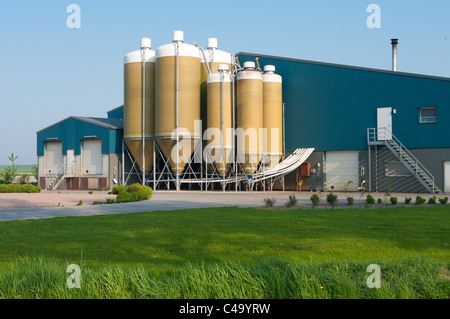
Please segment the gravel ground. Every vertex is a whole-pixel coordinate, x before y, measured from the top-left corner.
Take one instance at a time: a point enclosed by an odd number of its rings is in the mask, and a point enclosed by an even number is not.
[[[107,198],[111,198],[115,199],[116,195],[109,195],[108,192],[96,191],[92,194],[90,194],[86,191],[56,192],[51,192],[43,191],[40,193],[16,193],[0,194],[0,209],[28,208],[51,207],[61,207],[76,206],[79,201],[83,200],[83,206],[88,205],[92,205],[93,201],[101,201],[105,202]]]

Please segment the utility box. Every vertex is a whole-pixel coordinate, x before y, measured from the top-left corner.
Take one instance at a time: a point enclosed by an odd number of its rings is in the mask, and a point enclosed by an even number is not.
[[[305,177],[309,177],[311,174],[311,164],[309,163],[303,163],[301,166],[301,176]]]

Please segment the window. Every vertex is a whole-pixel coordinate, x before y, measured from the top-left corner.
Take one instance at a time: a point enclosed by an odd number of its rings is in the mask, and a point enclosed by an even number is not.
[[[412,176],[411,172],[400,162],[386,162],[386,173],[385,175],[389,177],[401,177]]]
[[[436,123],[436,107],[429,107],[425,108],[420,108],[419,111],[419,123]]]

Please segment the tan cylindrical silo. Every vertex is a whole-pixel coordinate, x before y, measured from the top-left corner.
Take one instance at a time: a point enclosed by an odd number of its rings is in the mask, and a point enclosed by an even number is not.
[[[160,47],[156,51],[156,62],[155,77],[156,81],[155,92],[155,134],[157,137],[157,143],[166,158],[169,162],[172,170],[180,176],[201,138],[201,129],[195,128],[196,121],[200,121],[200,60],[199,49],[194,46],[182,43],[182,32],[174,32],[174,42]],[[190,154],[183,149],[178,152],[178,166],[175,147],[176,145],[176,133],[177,121],[178,119],[179,140],[188,135],[179,131],[183,128],[188,132],[190,137]],[[176,110],[178,107],[178,115]]]
[[[260,160],[260,156],[263,151],[262,146],[262,137],[259,130],[263,128],[263,86],[262,73],[255,69],[255,62],[244,62],[244,69],[237,74],[236,102],[237,114],[237,145],[236,149],[237,153],[237,160],[244,169],[248,176],[253,174],[256,170]]]
[[[208,38],[207,45],[207,50],[200,54],[201,62],[201,118],[203,122],[203,130],[207,128],[206,124],[207,120],[207,80],[210,73],[213,74],[218,73],[218,66],[224,64],[222,65],[227,65],[229,70],[231,71],[232,66],[234,63],[233,58],[233,54],[217,49],[218,47],[217,38]]]
[[[230,157],[232,153],[233,140],[232,105],[232,80],[228,65],[223,64],[218,66],[221,72],[209,75],[207,81],[207,126],[210,134],[214,134],[214,138],[210,137],[207,141],[208,152],[211,151],[212,159],[205,159],[208,165],[208,171],[211,172],[211,162],[213,162],[219,174],[224,177],[228,172],[230,164]]]
[[[283,148],[282,133],[283,129],[282,100],[282,76],[275,74],[275,67],[271,65],[266,65],[264,68],[263,81],[263,90],[264,94],[263,101],[263,121],[266,132],[264,144],[264,152],[265,156],[264,161],[265,166],[272,167],[277,164],[278,164],[282,157]]]
[[[151,49],[151,40],[144,37],[141,41],[141,50],[134,51],[127,54],[124,59],[124,141],[141,172],[145,169],[145,174],[149,174],[153,166],[153,141],[148,138],[154,137],[155,121],[154,123],[155,103],[155,51]],[[144,163],[143,149],[145,149],[145,166]],[[146,142],[143,148],[143,141]]]

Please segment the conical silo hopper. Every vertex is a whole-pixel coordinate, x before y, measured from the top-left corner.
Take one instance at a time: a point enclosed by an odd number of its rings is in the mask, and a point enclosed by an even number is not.
[[[153,166],[153,141],[149,139],[154,137],[155,124],[154,120],[155,108],[155,51],[151,49],[151,40],[144,37],[141,41],[141,50],[134,51],[127,54],[124,59],[124,141],[141,172],[145,171],[146,176],[150,172]],[[145,162],[144,159],[144,147],[145,149]]]
[[[168,161],[173,172],[179,176],[183,171],[187,162],[189,162],[194,151],[201,138],[201,129],[194,127],[200,119],[200,79],[201,75],[200,64],[200,53],[198,47],[183,43],[183,33],[175,30],[174,35],[173,43],[161,46],[156,51],[156,66],[155,73],[156,85],[155,98],[156,96],[155,113],[155,134],[157,137],[157,143],[165,157]],[[186,138],[191,138],[190,143],[190,152],[188,153],[184,148],[179,150],[177,157],[176,154],[176,128],[185,130],[188,134],[179,131],[179,140]]]
[[[271,65],[266,65],[264,68],[263,81],[263,89],[264,93],[263,98],[263,121],[266,132],[264,144],[265,149],[264,150],[265,157],[263,161],[266,167],[272,167],[277,164],[278,164],[282,157],[283,148],[282,133],[283,129],[282,100],[282,76],[275,74],[275,66]]]
[[[244,62],[244,69],[237,74],[236,104],[237,112],[237,128],[236,132],[237,138],[237,161],[248,175],[252,175],[257,169],[263,149],[262,148],[262,137],[259,130],[263,128],[263,84],[262,73],[255,69],[255,62]]]
[[[232,153],[233,140],[232,105],[232,80],[230,72],[228,70],[229,66],[223,64],[218,66],[219,73],[215,73],[208,76],[207,83],[207,127],[210,134],[215,134],[214,138],[210,137],[207,141],[208,152],[213,154],[212,159],[205,159],[208,165],[208,171],[212,172],[211,165],[214,164],[218,172],[221,176],[225,176],[229,170],[230,164],[230,157]]]

